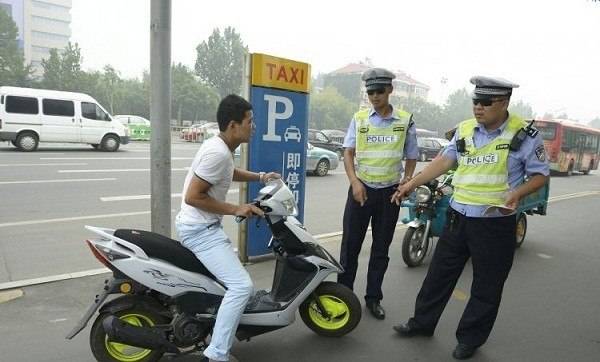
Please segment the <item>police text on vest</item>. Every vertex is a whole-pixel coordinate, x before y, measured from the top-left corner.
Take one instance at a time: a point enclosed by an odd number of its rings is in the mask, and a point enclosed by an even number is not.
[[[396,135],[367,135],[367,143],[373,143],[386,144],[393,143],[397,142],[397,138],[398,139]]]
[[[498,163],[498,158],[499,160],[498,154],[494,153],[490,153],[490,154],[475,156],[466,156],[462,157],[462,163],[465,165],[469,166],[473,165],[489,164],[493,164]]]

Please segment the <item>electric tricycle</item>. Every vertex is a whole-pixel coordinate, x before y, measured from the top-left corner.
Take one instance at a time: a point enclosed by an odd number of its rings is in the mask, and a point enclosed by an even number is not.
[[[419,187],[405,200],[400,205],[408,209],[408,217],[403,218],[402,222],[408,226],[402,242],[402,257],[407,266],[414,267],[421,265],[429,251],[434,237],[440,237],[446,222],[446,214],[453,193],[452,180],[453,171],[442,177],[441,181],[435,179]],[[515,214],[517,219],[516,236],[516,248],[520,247],[524,242],[527,231],[527,215],[546,215],[549,192],[549,182],[540,189],[521,200]]]

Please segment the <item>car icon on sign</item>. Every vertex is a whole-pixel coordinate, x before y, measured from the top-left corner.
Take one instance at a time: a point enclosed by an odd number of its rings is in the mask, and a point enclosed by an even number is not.
[[[300,143],[301,138],[301,134],[299,129],[295,126],[290,126],[290,127],[286,129],[284,136],[285,141],[287,142],[290,140],[295,140]]]

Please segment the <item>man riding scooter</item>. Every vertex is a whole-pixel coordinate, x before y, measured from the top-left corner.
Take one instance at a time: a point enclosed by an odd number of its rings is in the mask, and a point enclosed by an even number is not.
[[[219,135],[204,142],[197,153],[188,172],[183,186],[181,209],[176,218],[176,228],[182,245],[191,250],[207,269],[228,288],[219,309],[210,344],[204,352],[205,360],[228,361],[230,350],[240,318],[248,301],[253,293],[253,285],[249,275],[242,265],[232,247],[231,242],[223,230],[221,222],[223,215],[233,215],[247,217],[255,215],[263,216],[263,211],[253,204],[233,205],[226,202],[226,196],[232,181],[259,181],[263,183],[272,178],[281,178],[277,173],[257,173],[235,168],[232,153],[242,143],[248,142],[254,130],[252,107],[250,103],[236,95],[229,95],[222,100],[217,111],[217,119],[220,131]]]

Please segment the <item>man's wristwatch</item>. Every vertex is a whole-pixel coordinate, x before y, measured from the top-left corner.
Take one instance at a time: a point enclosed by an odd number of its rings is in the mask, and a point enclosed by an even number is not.
[[[263,181],[265,174],[265,172],[259,172],[259,181],[260,183],[264,183],[264,179]]]

